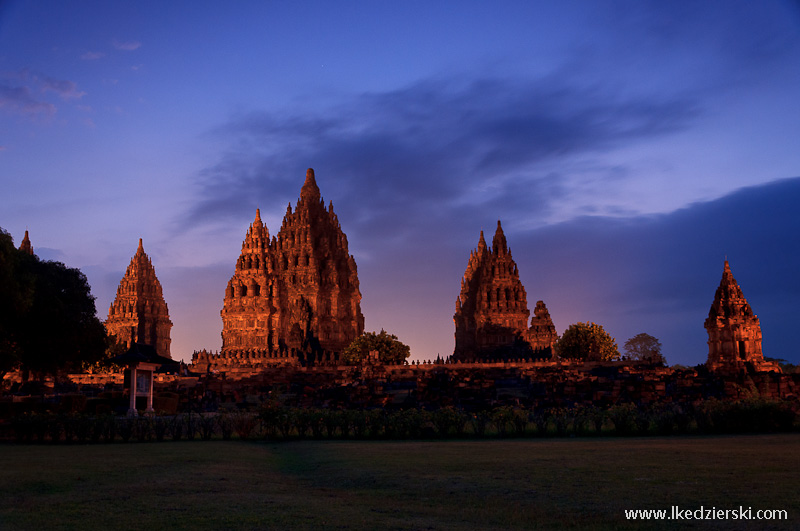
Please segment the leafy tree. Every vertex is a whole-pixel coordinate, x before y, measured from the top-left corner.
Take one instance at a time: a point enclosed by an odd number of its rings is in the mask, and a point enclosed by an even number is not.
[[[82,362],[92,362],[102,357],[106,347],[106,331],[96,315],[96,309],[87,279],[82,272],[58,262],[44,261],[16,249],[10,236],[0,228],[0,373],[20,367],[24,374],[31,372],[38,376],[55,375],[60,371],[78,369]]]
[[[555,351],[560,358],[594,361],[610,361],[619,359],[620,355],[615,340],[604,330],[602,326],[592,322],[586,323],[579,322],[570,326],[555,345]]]
[[[410,355],[410,347],[404,344],[398,340],[397,336],[388,333],[382,329],[380,333],[370,332],[366,332],[354,340],[345,350],[342,355],[341,361],[346,364],[354,365],[359,363],[366,359],[370,351],[377,351],[381,362],[387,364],[403,364]]]
[[[18,365],[20,360],[20,349],[18,334],[20,316],[24,314],[28,307],[27,292],[26,287],[22,281],[20,262],[25,258],[14,246],[12,237],[0,227],[0,381],[7,372],[15,369]]]
[[[661,352],[661,344],[658,339],[646,333],[640,333],[626,341],[623,347],[628,358],[635,361],[645,361],[655,363],[663,363],[665,361]]]
[[[32,303],[21,324],[23,355],[22,362],[24,367],[37,374],[56,374],[61,370],[77,370],[82,362],[92,362],[102,357],[106,347],[106,331],[96,315],[95,303],[87,279],[83,273],[77,269],[69,268],[59,262],[36,260],[29,262],[33,275],[33,294]]]

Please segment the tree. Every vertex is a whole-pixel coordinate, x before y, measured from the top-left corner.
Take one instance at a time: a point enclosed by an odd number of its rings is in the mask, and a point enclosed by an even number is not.
[[[353,365],[359,363],[366,359],[370,351],[377,351],[381,362],[387,364],[404,364],[410,355],[410,347],[404,344],[398,340],[397,336],[388,333],[382,329],[380,333],[370,332],[366,332],[354,340],[345,350],[342,355],[341,361],[346,364]]]
[[[654,363],[664,363],[665,361],[661,352],[661,344],[658,339],[646,333],[640,333],[626,341],[623,347],[628,358],[635,361],[644,361]]]
[[[27,310],[29,303],[24,283],[22,281],[20,263],[25,257],[14,247],[12,237],[0,227],[0,381],[7,372],[15,369],[20,363],[20,347],[18,337],[18,333],[20,318]]]
[[[78,369],[82,362],[94,362],[102,357],[106,347],[106,331],[96,315],[95,303],[86,277],[80,270],[66,267],[63,263],[42,260],[14,248],[12,238],[0,228],[0,373],[20,367],[25,374],[32,371],[36,376],[54,375],[63,370]]]
[[[78,370],[82,362],[94,362],[103,356],[106,346],[106,333],[103,325],[96,316],[96,308],[87,278],[80,270],[67,267],[59,262],[32,259],[27,264],[32,274],[33,284],[31,306],[24,316],[20,325],[22,353],[22,366],[39,375],[56,374],[62,370]]]
[[[619,359],[620,355],[614,339],[604,330],[602,326],[592,322],[586,323],[580,322],[569,326],[555,345],[555,351],[560,358],[594,361],[611,361]]]

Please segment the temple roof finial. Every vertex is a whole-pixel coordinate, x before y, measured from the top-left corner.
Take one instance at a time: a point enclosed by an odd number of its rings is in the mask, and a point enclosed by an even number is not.
[[[320,196],[320,191],[317,184],[315,180],[315,174],[313,168],[308,168],[305,181],[301,189],[301,198],[308,198],[319,202]]]
[[[496,232],[494,236],[492,246],[495,253],[502,251],[507,251],[507,243],[501,224],[500,220],[498,220]]]

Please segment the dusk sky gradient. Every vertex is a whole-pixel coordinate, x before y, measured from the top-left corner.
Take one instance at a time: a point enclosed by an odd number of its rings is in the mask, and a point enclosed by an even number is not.
[[[644,331],[661,339],[667,362],[694,365],[707,360],[707,336],[703,326],[726,259],[762,325],[764,355],[800,363],[796,337],[800,313],[800,1],[751,1],[356,2],[76,2],[0,1],[0,225],[19,243],[27,228],[37,256],[80,268],[88,277],[102,320],[141,238],[160,279],[172,322],[172,357],[189,361],[193,349],[220,349],[222,295],[257,207],[274,236],[289,203],[296,205],[306,168],[313,167],[324,200],[332,201],[358,266],[367,331],[385,329],[411,346],[413,360],[452,354],[455,302],[469,254],[483,228],[489,241],[500,218],[531,308],[544,299],[559,333],[578,320],[603,324],[621,348],[627,338]]]

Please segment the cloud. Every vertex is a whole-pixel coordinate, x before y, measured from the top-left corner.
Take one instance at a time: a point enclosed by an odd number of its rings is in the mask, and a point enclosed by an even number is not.
[[[33,97],[29,88],[25,86],[12,86],[4,84],[0,84],[0,108],[5,108],[20,113],[28,115],[53,115],[56,111],[56,107],[51,103],[39,100]]]
[[[217,163],[198,174],[200,198],[190,214],[199,224],[232,218],[256,205],[275,207],[297,197],[298,177],[304,175],[304,166],[316,166],[319,173],[335,180],[335,202],[347,208],[358,205],[363,224],[392,223],[386,216],[408,217],[419,209],[458,210],[466,205],[489,208],[510,195],[520,203],[526,198],[546,210],[555,201],[565,200],[573,174],[554,170],[563,160],[590,160],[595,154],[686,129],[701,111],[695,101],[680,98],[622,99],[593,87],[580,87],[549,79],[528,82],[502,79],[484,79],[471,82],[439,79],[422,82],[396,91],[361,94],[315,116],[300,108],[293,112],[255,112],[239,115],[214,133],[234,141],[226,154]],[[617,175],[618,168],[599,169]]]
[[[57,110],[56,106],[40,95],[49,93],[55,94],[66,101],[81,99],[86,93],[77,89],[77,84],[71,81],[54,78],[25,69],[3,74],[4,79],[0,79],[0,107],[26,115],[53,115]]]
[[[81,55],[81,59],[86,60],[97,60],[103,58],[106,54],[103,52],[96,52],[90,51]]]
[[[560,333],[570,324],[582,320],[593,320],[607,327],[621,344],[627,338],[644,331],[662,338],[669,362],[694,364],[705,362],[707,337],[703,325],[721,277],[723,260],[728,257],[734,274],[763,326],[765,355],[800,360],[800,353],[794,345],[795,302],[800,296],[800,281],[795,272],[800,261],[800,221],[794,207],[800,199],[800,177],[739,190],[715,201],[697,203],[669,214],[623,218],[587,217],[522,233],[506,233],[531,301],[545,299]]]
[[[40,78],[34,78],[34,82],[39,82],[43,92],[51,92],[55,93],[64,100],[68,100],[79,99],[86,95],[86,93],[77,89],[76,83],[68,80],[63,80],[47,77]]]
[[[141,46],[141,42],[137,41],[123,41],[113,40],[112,45],[115,49],[120,50],[129,51],[133,51],[137,49]]]

